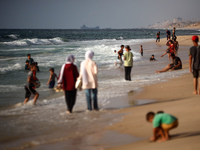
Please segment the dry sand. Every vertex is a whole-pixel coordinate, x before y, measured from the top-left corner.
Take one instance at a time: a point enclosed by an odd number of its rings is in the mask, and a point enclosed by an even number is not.
[[[200,110],[200,95],[193,95],[193,79],[192,74],[188,73],[180,77],[173,79],[169,81],[156,84],[145,87],[143,91],[138,94],[134,96],[129,97],[130,100],[142,99],[151,100],[158,100],[153,103],[125,109],[119,110],[118,113],[123,113],[127,114],[122,121],[106,128],[106,129],[111,130],[118,131],[121,133],[131,135],[137,137],[144,138],[141,141],[126,145],[113,147],[108,150],[131,150],[135,149],[140,150],[153,150],[157,149],[164,150],[170,149],[171,150],[196,150],[200,149],[200,116],[199,118]],[[159,143],[157,142],[149,142],[149,139],[152,135],[152,124],[147,122],[145,119],[146,112],[152,111],[156,112],[162,110],[175,116],[179,119],[179,126],[175,129],[170,132],[173,136],[169,141]],[[191,40],[191,36],[179,36],[178,39],[180,45],[184,45],[188,46],[192,44]],[[166,41],[162,39],[159,45],[164,45]],[[184,69],[189,69],[188,64],[184,64]]]

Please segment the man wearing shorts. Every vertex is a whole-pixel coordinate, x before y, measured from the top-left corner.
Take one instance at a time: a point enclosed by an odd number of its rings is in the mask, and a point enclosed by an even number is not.
[[[199,37],[195,35],[192,38],[193,44],[194,46],[190,48],[189,55],[189,60],[190,72],[193,73],[194,81],[194,86],[195,92],[194,90],[193,94],[199,94],[200,96],[200,80],[199,83],[199,87],[198,84],[198,80],[200,76],[200,46],[198,45],[199,39]]]
[[[30,66],[31,70],[28,74],[27,84],[25,86],[25,91],[26,91],[25,95],[25,99],[24,103],[25,105],[28,101],[32,93],[33,94],[35,95],[33,104],[35,105],[38,97],[39,95],[35,89],[34,89],[36,82],[37,80],[38,82],[38,80],[35,76],[36,80],[34,80],[33,75],[33,71],[36,71],[37,68],[36,68],[35,64],[31,64]]]

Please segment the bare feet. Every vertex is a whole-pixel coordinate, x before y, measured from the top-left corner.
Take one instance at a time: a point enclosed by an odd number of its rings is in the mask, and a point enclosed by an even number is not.
[[[160,71],[156,71],[156,73],[160,73]]]
[[[198,95],[198,92],[196,91],[193,92],[194,95]]]
[[[163,138],[165,139],[161,138],[163,139],[158,140],[158,142],[163,142],[169,140],[167,139]]]
[[[67,114],[71,114],[71,112],[69,111],[67,111]]]

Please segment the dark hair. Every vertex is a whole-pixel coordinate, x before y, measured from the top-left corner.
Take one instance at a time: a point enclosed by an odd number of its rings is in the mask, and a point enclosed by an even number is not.
[[[32,56],[29,54],[27,54],[27,56]]]
[[[171,53],[171,56],[174,57],[176,55],[173,53]]]
[[[169,42],[173,43],[172,39],[171,41],[170,39]]]
[[[30,63],[30,68],[34,67],[35,65],[33,62],[31,65]]]
[[[149,121],[152,116],[155,116],[155,113],[153,112],[148,112],[146,115],[146,120]]]
[[[27,61],[26,59],[26,64],[28,62],[29,63],[28,59]]]
[[[154,56],[153,53],[152,56]]]
[[[164,111],[158,111],[157,114],[165,113],[164,112]]]
[[[125,48],[129,50],[131,50],[130,46],[128,45],[126,45]]]
[[[116,50],[113,51],[116,52]]]
[[[140,45],[141,47],[143,46],[141,45]]]
[[[51,68],[48,70],[54,72],[54,68]]]
[[[121,45],[121,47],[124,47],[124,45]]]

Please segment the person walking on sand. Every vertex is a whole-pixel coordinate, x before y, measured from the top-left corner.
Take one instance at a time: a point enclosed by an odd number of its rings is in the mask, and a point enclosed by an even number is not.
[[[194,46],[190,48],[189,53],[189,62],[190,72],[193,73],[194,81],[194,90],[193,94],[199,94],[200,96],[200,46],[198,45],[199,39],[199,37],[195,35],[192,38],[193,44]]]
[[[157,39],[156,38],[156,42],[160,42],[160,30],[156,35]]]
[[[130,81],[131,81],[131,70],[133,66],[133,56],[132,52],[129,51],[131,50],[128,44],[125,48],[126,52],[124,55],[124,61],[125,75],[125,80]]]
[[[171,32],[168,30],[166,30],[167,40],[169,40],[171,35]]]
[[[176,37],[175,32],[176,28],[174,26],[172,33],[172,40],[176,40]]]
[[[74,64],[75,58],[73,55],[70,55],[66,57],[66,63],[62,65],[58,81],[57,83],[58,83],[61,88],[61,84],[65,94],[65,98],[67,106],[67,112],[68,114],[72,113],[72,111],[76,101],[76,95],[77,91],[75,87],[75,85],[77,78],[79,75],[77,68]]]
[[[94,52],[90,51],[87,51],[85,55],[85,60],[81,62],[80,69],[80,74],[79,79],[82,79],[82,89],[85,89],[86,98],[87,102],[87,107],[88,111],[92,111],[94,108],[94,110],[98,111],[99,110],[98,105],[97,92],[98,94],[97,86],[98,88],[97,75],[98,71],[96,63],[92,60],[93,56],[94,56]],[[92,100],[93,102],[93,109],[92,107]]]
[[[140,45],[140,51],[142,58],[143,56],[143,47],[144,46]]]

